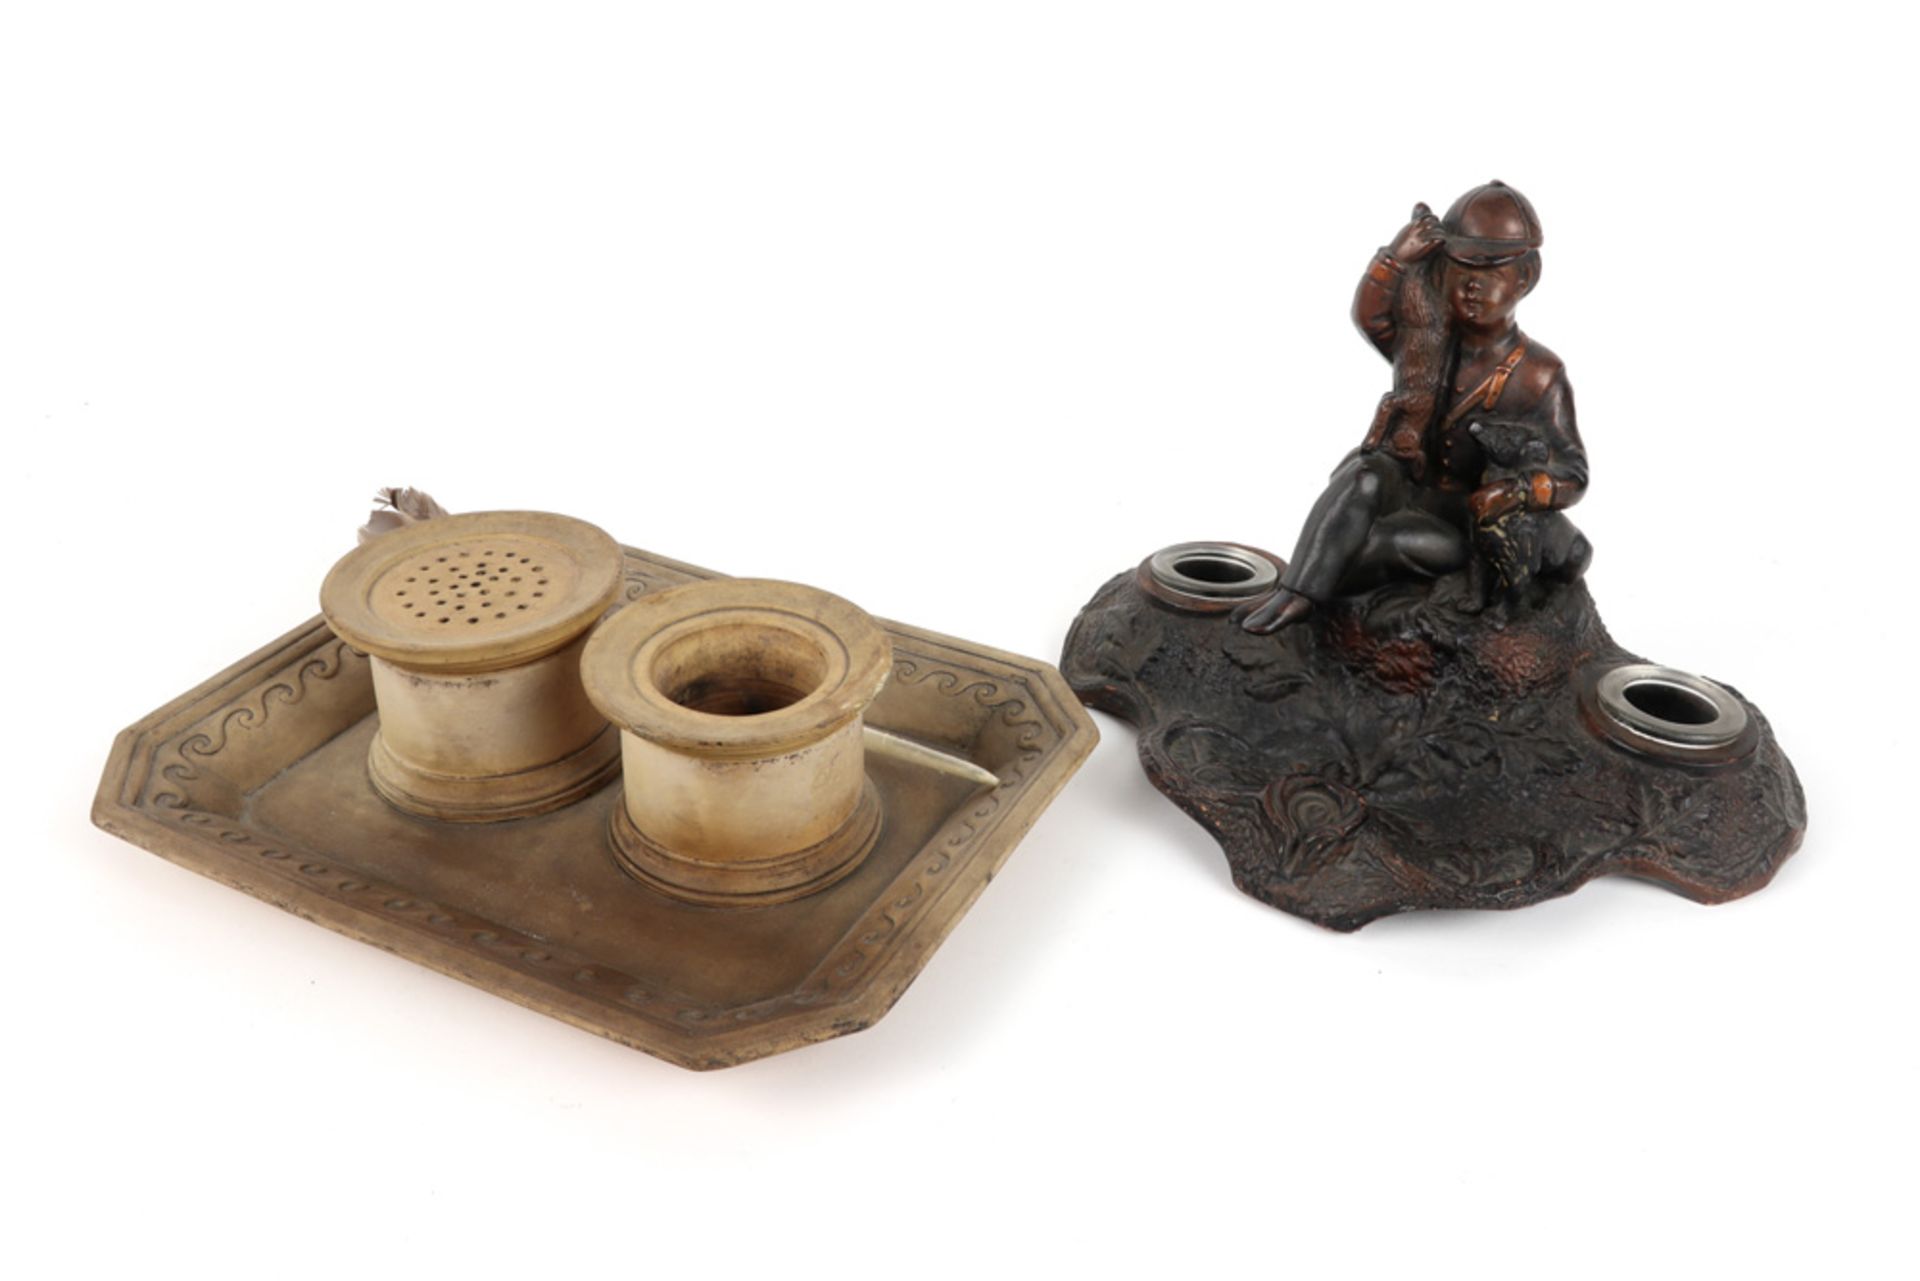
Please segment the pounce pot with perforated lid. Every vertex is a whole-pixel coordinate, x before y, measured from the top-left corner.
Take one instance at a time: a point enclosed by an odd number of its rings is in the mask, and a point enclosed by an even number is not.
[[[535,814],[567,804],[600,786],[618,769],[620,738],[584,695],[578,661],[588,633],[620,593],[622,550],[607,533],[584,521],[547,513],[490,511],[424,521],[374,539],[340,559],[321,588],[322,611],[335,633],[370,657],[381,725],[368,755],[372,783],[385,799],[409,813],[450,821],[500,820]]]

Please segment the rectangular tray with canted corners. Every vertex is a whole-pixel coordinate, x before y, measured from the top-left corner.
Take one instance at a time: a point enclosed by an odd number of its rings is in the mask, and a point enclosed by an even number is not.
[[[889,1009],[1095,744],[1095,726],[1052,666],[899,624],[883,623],[894,646],[893,675],[867,715],[867,723],[984,768],[1000,781],[991,788],[918,754],[869,754],[869,770],[886,808],[882,836],[859,871],[825,891],[781,905],[748,909],[700,908],[659,895],[619,871],[608,849],[607,820],[622,791],[616,781],[579,803],[548,815],[490,824],[448,824],[402,814],[375,795],[365,765],[377,718],[368,662],[315,618],[127,729],[116,739],[92,812],[99,827],[171,860],[302,916],[583,1028],[692,1069],[724,1067],[868,1027]],[[626,548],[627,599],[714,573]]]

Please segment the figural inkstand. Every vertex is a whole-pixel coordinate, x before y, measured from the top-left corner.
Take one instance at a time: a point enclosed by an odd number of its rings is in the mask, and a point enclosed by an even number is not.
[[[1392,366],[1393,379],[1358,447],[1339,464],[1306,517],[1289,560],[1237,542],[1194,542],[1163,549],[1107,583],[1082,610],[1066,641],[1061,669],[1084,702],[1136,724],[1148,778],[1220,841],[1238,887],[1257,899],[1340,931],[1413,908],[1515,908],[1568,892],[1600,874],[1648,877],[1701,902],[1721,902],[1761,889],[1798,845],[1807,820],[1800,783],[1758,709],[1728,685],[1643,660],[1612,641],[1582,580],[1592,549],[1566,513],[1586,492],[1588,467],[1562,362],[1516,326],[1513,313],[1539,277],[1541,224],[1521,193],[1496,180],[1467,192],[1440,218],[1423,206],[1369,265],[1354,298],[1354,322]]]

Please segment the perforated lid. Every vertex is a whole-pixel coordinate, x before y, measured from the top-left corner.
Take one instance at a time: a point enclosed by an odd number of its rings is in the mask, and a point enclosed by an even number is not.
[[[356,648],[402,666],[448,672],[488,671],[532,661],[565,646],[590,627],[618,596],[623,558],[617,542],[594,525],[569,517],[537,512],[486,512],[423,521],[380,536],[348,553],[331,570],[321,590],[321,608],[332,630]]]

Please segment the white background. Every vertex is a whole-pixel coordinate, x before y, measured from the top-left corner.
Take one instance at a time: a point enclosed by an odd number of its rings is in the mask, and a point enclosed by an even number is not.
[[[1912,469],[1916,466],[1912,33],[1892,6],[1428,6],[998,5],[8,5],[0,26],[0,401],[7,461],[5,1190],[11,1275],[476,1275],[1913,1276],[1916,1112]],[[1101,718],[1104,743],[888,1018],[864,1034],[713,1075],[684,1073],[278,912],[91,829],[86,810],[114,732],[304,618],[378,484],[420,484],[454,508],[536,507],[588,517],[630,543],[723,570],[809,581],[888,616],[1052,659],[1077,606],[1108,576],[1171,541],[1229,537],[1286,549],[1324,475],[1362,431],[1389,372],[1345,319],[1353,281],[1409,211],[1497,175],[1528,193],[1547,227],[1544,280],[1520,319],[1568,362],[1596,482],[1577,518],[1598,549],[1589,581],[1618,640],[1649,657],[1734,682],[1765,709],[1807,786],[1811,834],[1770,890],[1718,909],[1617,879],[1515,914],[1418,915],[1339,937],[1242,898],[1211,840],[1146,785],[1126,726]]]

